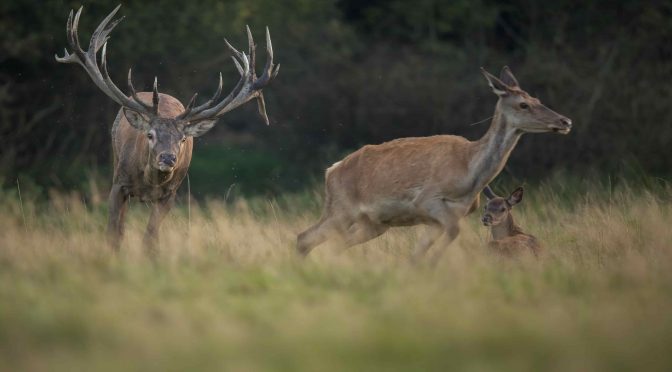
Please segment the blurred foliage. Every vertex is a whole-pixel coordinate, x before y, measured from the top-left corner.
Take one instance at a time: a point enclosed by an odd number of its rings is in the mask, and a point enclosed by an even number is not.
[[[536,2],[532,1],[346,0],[240,0],[166,1],[159,5],[127,0],[119,13],[127,17],[112,34],[108,49],[111,74],[121,87],[128,67],[133,67],[137,87],[148,89],[154,75],[158,76],[161,91],[186,101],[195,90],[206,96],[215,89],[217,72],[222,71],[230,88],[237,76],[223,42],[224,36],[241,48],[244,44],[244,26],[248,24],[263,47],[263,26],[270,28],[277,61],[283,65],[277,80],[265,92],[272,125],[266,128],[250,106],[224,117],[216,128],[196,142],[191,185],[205,193],[224,194],[232,183],[244,184],[243,193],[271,193],[304,187],[310,181],[321,178],[321,171],[332,162],[365,143],[377,143],[397,137],[452,133],[475,139],[483,133],[488,124],[468,125],[491,116],[495,101],[477,69],[482,65],[495,74],[504,63],[510,65],[524,88],[551,107],[575,120],[575,129],[569,136],[529,135],[523,138],[506,170],[520,179],[536,179],[560,168],[580,174],[597,170],[619,174],[627,163],[648,174],[668,175],[671,167],[672,118],[669,114],[672,86],[666,82],[672,74],[672,3],[668,1]],[[65,26],[68,10],[81,6],[79,2],[58,0],[19,0],[0,3],[0,170],[7,187],[14,185],[16,177],[27,178],[39,186],[66,189],[81,187],[92,171],[109,177],[109,130],[118,106],[96,89],[78,66],[56,64],[52,55],[66,47]],[[85,44],[96,25],[118,1],[87,0],[80,24],[80,37]],[[260,63],[265,58],[260,47]]]

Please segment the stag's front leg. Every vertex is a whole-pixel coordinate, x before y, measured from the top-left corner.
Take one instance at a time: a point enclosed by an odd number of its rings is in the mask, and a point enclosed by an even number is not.
[[[152,209],[152,211],[144,238],[144,244],[148,254],[153,257],[159,254],[156,247],[158,243],[158,233],[163,220],[174,204],[175,196],[175,192],[169,196],[154,203]]]
[[[129,196],[125,194],[121,185],[113,185],[109,195],[108,204],[109,208],[108,235],[109,244],[115,252],[119,251],[120,245],[124,232],[124,220],[128,205]]]

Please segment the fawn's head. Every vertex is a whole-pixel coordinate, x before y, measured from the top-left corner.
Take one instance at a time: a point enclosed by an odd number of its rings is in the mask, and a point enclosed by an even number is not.
[[[506,65],[502,70],[499,78],[492,75],[483,69],[482,71],[494,93],[500,98],[497,107],[500,113],[509,125],[521,132],[530,133],[537,133],[552,132],[566,134],[570,132],[572,125],[571,119],[555,112],[542,104],[539,99],[533,97],[520,88],[518,81]]]
[[[521,202],[523,197],[523,188],[521,187],[516,188],[507,198],[499,197],[491,190],[489,186],[485,186],[487,187],[483,190],[484,194],[488,200],[484,208],[484,212],[481,220],[485,226],[497,226],[506,220],[513,206]]]

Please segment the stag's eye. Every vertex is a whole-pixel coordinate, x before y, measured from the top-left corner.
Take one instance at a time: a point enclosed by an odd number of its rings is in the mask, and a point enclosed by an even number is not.
[[[181,140],[181,142],[185,142],[187,138],[186,136],[183,136]]]
[[[525,109],[529,109],[529,105],[527,103],[523,102],[519,104],[520,108]]]
[[[147,138],[150,140],[152,140],[154,137],[153,133],[149,132],[147,134]]]

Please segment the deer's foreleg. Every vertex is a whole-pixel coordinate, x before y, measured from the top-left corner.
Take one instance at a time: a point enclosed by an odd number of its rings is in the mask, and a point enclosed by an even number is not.
[[[154,203],[152,207],[152,211],[144,238],[144,244],[147,251],[150,256],[155,256],[158,252],[156,248],[158,241],[158,234],[161,223],[174,204],[175,196],[175,192],[169,196]]]
[[[125,194],[121,185],[114,184],[111,189],[108,201],[109,212],[108,229],[108,238],[110,246],[112,247],[114,251],[119,251],[120,245],[124,232],[124,224],[125,214],[128,207],[128,201],[129,197]]]

